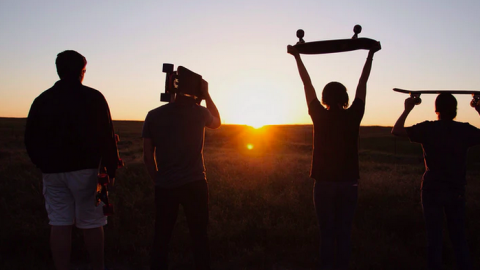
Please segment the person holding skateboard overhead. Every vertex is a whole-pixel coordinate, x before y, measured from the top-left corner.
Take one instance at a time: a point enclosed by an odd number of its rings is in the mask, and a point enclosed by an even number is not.
[[[289,44],[286,51],[294,56],[304,87],[309,113],[313,121],[314,131],[313,156],[310,177],[314,179],[314,204],[319,224],[321,241],[320,246],[320,269],[348,269],[352,246],[351,239],[351,229],[358,196],[359,167],[358,160],[358,137],[360,123],[363,117],[366,97],[367,83],[370,73],[374,53],[381,49],[380,43],[370,49],[357,87],[355,99],[350,107],[348,107],[349,99],[345,86],[338,82],[330,82],[323,88],[322,99],[323,107],[318,99],[310,78],[297,49]],[[334,260],[336,252],[336,263]]]
[[[104,234],[103,227],[108,221],[104,214],[102,204],[96,205],[98,168],[101,163],[112,181],[115,177],[119,159],[113,126],[108,104],[103,95],[98,91],[82,84],[86,70],[87,60],[76,51],[68,50],[58,54],[56,60],[57,72],[60,78],[54,85],[36,98],[31,106],[26,123],[25,136],[25,146],[30,159],[42,172],[45,205],[51,227],[50,244],[56,270],[70,269],[72,225],[83,230],[86,248],[90,255],[93,270],[104,270]]]
[[[208,205],[208,189],[203,156],[204,136],[205,127],[214,129],[220,127],[221,122],[219,113],[208,91],[208,82],[201,80],[201,95],[205,98],[207,107],[203,107],[197,104],[195,97],[186,93],[178,92],[172,102],[152,110],[147,114],[144,124],[142,134],[144,145],[144,161],[152,182],[155,188],[155,228],[153,244],[151,251],[151,270],[168,270],[168,248],[173,229],[176,222],[180,203],[182,205],[186,218],[193,244],[193,250],[196,270],[210,270],[210,255],[207,230],[209,216]]]
[[[404,127],[406,119],[415,106],[417,101],[411,97],[405,99],[405,109],[396,122],[391,132],[394,136],[407,137],[413,142],[422,144],[425,167],[425,172],[422,177],[421,192],[421,199],[427,234],[427,243],[428,269],[442,269],[442,235],[444,215],[447,220],[447,226],[459,269],[472,269],[471,261],[465,233],[465,196],[466,174],[466,162],[468,148],[480,144],[480,129],[469,124],[454,121],[457,113],[457,101],[451,93],[442,93],[435,100],[435,111],[438,117],[438,121],[427,121],[408,127]],[[476,104],[475,109],[480,115],[480,105]]]

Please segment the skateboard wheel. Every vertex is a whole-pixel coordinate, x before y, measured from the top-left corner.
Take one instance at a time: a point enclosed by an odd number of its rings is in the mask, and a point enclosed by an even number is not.
[[[162,72],[167,73],[172,73],[174,68],[174,65],[173,64],[165,63],[163,65]]]
[[[297,30],[296,34],[297,38],[302,39],[304,36],[304,30],[300,29],[298,30]]]
[[[422,101],[420,97],[416,97],[415,99],[416,103],[414,104],[419,105],[420,105]]]
[[[357,34],[361,33],[362,29],[363,28],[359,25],[355,25],[353,29],[354,33]]]

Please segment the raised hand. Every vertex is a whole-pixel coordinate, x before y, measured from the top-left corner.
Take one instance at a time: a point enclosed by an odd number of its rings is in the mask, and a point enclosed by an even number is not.
[[[287,48],[287,53],[288,53],[294,56],[299,56],[299,53],[297,49],[295,49],[297,48],[291,45],[288,45]]]
[[[409,111],[413,110],[413,109],[417,103],[417,102],[416,98],[412,97],[410,97],[405,100],[405,111]]]
[[[369,52],[373,54],[374,53],[380,50],[381,50],[381,46],[380,42],[376,42],[376,45],[372,48],[371,48]]]

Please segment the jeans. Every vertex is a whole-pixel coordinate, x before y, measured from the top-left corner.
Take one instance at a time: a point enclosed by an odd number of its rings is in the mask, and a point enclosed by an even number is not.
[[[357,182],[337,182],[315,181],[314,190],[314,203],[320,230],[320,269],[347,269],[351,255],[352,246],[351,237],[351,230],[355,211],[358,197],[358,187]],[[335,263],[335,252],[336,254],[336,266]]]
[[[195,264],[197,270],[206,270],[210,269],[210,255],[207,229],[209,216],[208,207],[208,187],[205,180],[189,183],[177,188],[171,189],[155,188],[155,201],[156,207],[154,240],[151,252],[151,270],[168,270],[168,246],[177,217],[180,203],[183,207],[192,240]]]
[[[428,269],[433,270],[442,269],[442,233],[444,216],[446,216],[448,232],[455,254],[459,270],[472,269],[465,231],[465,200],[464,191],[440,191],[422,190],[422,204],[426,226],[427,238]]]

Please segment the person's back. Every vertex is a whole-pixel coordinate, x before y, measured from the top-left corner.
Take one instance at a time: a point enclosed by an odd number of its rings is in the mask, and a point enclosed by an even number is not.
[[[451,93],[442,93],[435,99],[435,111],[438,117],[438,121],[426,121],[409,127],[405,127],[406,118],[418,102],[412,97],[405,99],[405,110],[400,116],[392,129],[392,134],[396,136],[407,137],[413,142],[422,144],[425,166],[425,172],[422,178],[421,199],[427,234],[428,269],[442,269],[442,249],[443,221],[446,217],[449,234],[455,253],[459,269],[472,269],[465,230],[465,210],[466,164],[468,147],[480,144],[480,129],[469,124],[454,121],[457,113],[457,101]],[[480,105],[476,104],[475,108],[480,114]]]
[[[458,189],[463,190],[466,183],[466,170],[467,152],[469,148],[479,143],[478,132],[479,130],[467,123],[463,123],[451,120],[439,120],[437,121],[426,121],[406,129],[412,142],[417,142],[422,144],[424,155],[426,169],[423,178],[422,185],[422,189],[427,190],[447,190]]]
[[[299,73],[303,83],[308,109],[313,122],[314,132],[314,146],[310,177],[315,179],[314,188],[314,203],[320,230],[320,269],[348,269],[352,246],[351,239],[351,229],[358,196],[359,167],[358,162],[358,141],[359,127],[364,113],[368,78],[370,74],[374,53],[382,48],[379,43],[370,50],[357,86],[354,102],[347,110],[349,99],[346,87],[338,82],[329,82],[322,91],[322,105],[318,99],[315,90],[298,51],[294,46],[289,45],[286,51],[295,57]]]
[[[314,150],[311,172],[311,177],[318,180],[335,181],[350,181],[359,179],[358,156],[358,137],[360,124],[364,111],[364,105],[363,101],[356,99],[348,109],[331,108],[330,110],[324,109],[316,99],[310,105],[309,110],[314,126]]]
[[[102,156],[104,164],[108,164],[112,172],[117,163],[116,147],[113,140],[108,140],[113,137],[112,130],[106,128],[112,126],[110,114],[103,95],[96,90],[83,85],[77,80],[60,80],[51,88],[42,93],[34,102],[31,109],[27,124],[26,142],[27,150],[33,161],[44,173],[66,172],[90,168],[98,168]]]
[[[155,187],[155,231],[151,255],[151,261],[150,270],[168,270],[168,247],[173,228],[176,222],[179,206],[182,204],[192,240],[196,269],[206,270],[210,269],[210,255],[207,230],[209,213],[208,208],[208,188],[203,159],[204,127],[217,128],[221,125],[220,116],[216,107],[208,92],[208,82],[202,81],[202,95],[205,97],[207,108],[198,105],[195,99],[181,93],[177,94],[174,102],[152,110],[147,114],[144,124],[142,134],[144,142],[144,161],[151,179]]]
[[[192,100],[192,102],[183,103],[179,102],[170,103],[150,111],[146,118],[144,129],[144,137],[149,136],[152,140],[156,148],[156,159],[158,171],[155,177],[155,183],[157,187],[167,188],[178,187],[190,182],[206,179],[203,157],[204,131],[204,127],[211,123],[212,117],[209,111],[205,108],[198,105]]]
[[[99,167],[105,167],[110,178],[113,182],[119,161],[112,121],[107,102],[101,93],[91,88],[82,85],[87,63],[85,57],[75,51],[68,50],[58,54],[55,62],[60,79],[55,85],[38,96],[32,104],[27,120],[25,131],[25,146],[31,161],[42,171],[43,191],[46,209],[51,227],[50,244],[55,267],[59,270],[70,269],[71,234],[73,225],[83,230],[85,243],[91,259],[93,269],[104,270],[104,241],[103,226],[107,223],[102,203],[96,204]]]

